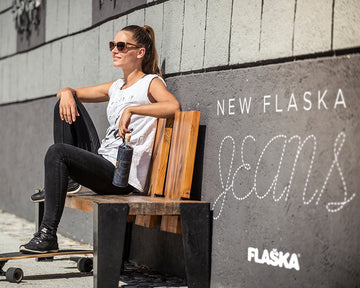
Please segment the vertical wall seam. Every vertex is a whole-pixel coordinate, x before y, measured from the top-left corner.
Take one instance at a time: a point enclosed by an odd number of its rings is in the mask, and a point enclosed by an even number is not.
[[[98,68],[96,72],[96,78],[99,79],[100,79],[101,71],[100,73],[100,61],[101,61],[100,57],[101,45],[105,45],[101,43],[100,35],[101,29],[99,25],[97,29],[98,31],[98,36],[97,34],[98,40],[98,52],[97,50],[98,58],[98,66],[99,68]],[[113,29],[112,31],[112,35],[114,35]],[[113,22],[112,19],[111,21]]]
[[[71,17],[70,12],[70,0],[68,0],[68,9],[67,14],[68,12],[67,27],[67,34],[69,34],[70,19],[70,15]]]
[[[232,0],[231,7],[230,21],[229,34],[228,51],[228,65],[230,64],[231,52],[230,53],[231,49],[232,32],[232,24],[233,14],[234,0]]]
[[[143,9],[143,13],[144,11],[143,16],[143,25],[142,26],[146,25],[145,20],[146,22],[146,15],[147,7]]]
[[[44,75],[45,64],[45,60],[44,62],[46,48],[45,49],[41,49],[42,51],[42,61],[41,59],[42,63],[41,62],[42,69],[41,67],[42,71],[41,88],[39,92],[42,93],[43,90],[44,92],[45,73]],[[51,46],[52,46],[50,43],[49,47],[50,51],[50,56],[52,52],[51,50]],[[45,48],[46,46],[46,45],[44,46]]]
[[[144,25],[147,25],[146,21],[145,23],[146,19],[146,12],[148,7],[144,7],[146,8],[143,8],[144,12],[144,17],[143,21]]]
[[[12,82],[13,78],[12,75],[11,71],[12,73],[12,68],[13,62],[10,62],[10,60],[8,65],[10,73],[8,73],[9,77],[9,83],[14,83]],[[8,93],[9,93],[8,97],[8,101],[11,102],[13,90],[14,89],[13,86],[15,85],[8,85],[9,87]],[[5,71],[4,69],[3,71]]]
[[[100,61],[101,63],[100,54],[101,54],[100,51],[101,47],[100,49],[101,44],[100,41],[100,36],[101,30],[99,25],[98,32],[98,36],[97,34],[98,42],[98,50],[97,48],[98,52],[97,54],[98,58],[97,56],[98,60],[98,70],[97,68],[98,77],[99,79],[100,73],[99,75],[100,69],[100,64],[101,66]],[[114,34],[113,31],[112,29],[112,34]],[[113,24],[114,21],[111,20]]]
[[[207,27],[208,11],[208,0],[206,0],[206,4],[205,19],[204,36],[203,55],[202,68],[206,67],[205,66],[205,61],[206,45],[206,35]]]
[[[166,4],[162,3],[162,9],[163,13],[162,18],[162,25],[161,32],[162,34],[160,46],[161,60],[163,62],[164,56],[164,51],[163,47],[164,39],[166,37],[164,37],[165,15],[165,5]],[[165,65],[163,66],[163,64],[164,63],[159,63],[160,67],[160,70],[163,67],[165,71]]]
[[[71,73],[72,75],[76,74],[74,72],[74,53],[71,53]],[[75,51],[74,48],[74,37],[71,37],[71,51]]]
[[[261,40],[262,36],[261,38],[262,34],[262,26],[263,14],[264,0],[262,0],[261,7],[261,12],[260,25],[260,29],[259,44],[258,50],[260,53],[261,47],[261,42],[262,38]]]
[[[335,0],[333,0],[332,3],[332,12],[331,27],[331,51],[333,51],[333,47],[334,43],[333,44],[334,38],[334,22],[335,6]]]
[[[295,0],[294,11],[293,26],[292,41],[292,54],[294,57],[294,51],[295,31],[296,18],[297,6],[297,0]]]
[[[115,30],[115,26],[114,22],[116,21],[112,20],[111,19],[112,23],[112,34],[114,38],[115,34],[114,36],[115,32],[118,32],[116,31]]]
[[[185,24],[184,26],[185,20],[185,4],[186,6],[185,0],[183,2],[183,13],[182,17],[183,15],[182,22],[182,34],[181,39],[180,52],[179,67],[179,71],[181,71],[182,58],[183,52],[183,48],[184,32],[184,28]]]
[[[62,55],[63,49],[62,50],[63,45],[63,41],[60,41],[60,69],[59,67],[60,72],[59,73],[60,77],[58,77],[59,79],[59,89],[61,89],[62,85],[61,81],[62,77],[61,78],[62,74],[62,65],[63,67],[62,63],[63,59]]]
[[[59,9],[60,11],[59,6],[59,1],[57,1],[56,6],[56,23],[59,23],[59,19],[60,15],[58,14],[60,13]],[[46,27],[47,29],[46,24],[46,19],[48,14],[47,12],[49,11],[45,11],[45,42],[47,39],[46,34],[47,30]],[[46,5],[46,10],[50,8],[48,7],[51,5]]]

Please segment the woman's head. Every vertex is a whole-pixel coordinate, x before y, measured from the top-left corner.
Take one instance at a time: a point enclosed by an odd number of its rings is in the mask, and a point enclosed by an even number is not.
[[[161,76],[162,74],[158,66],[158,56],[155,45],[155,38],[154,31],[151,27],[146,25],[142,27],[135,25],[131,25],[122,29],[119,33],[123,31],[132,38],[128,42],[132,43],[128,47],[140,48],[145,48],[145,52],[142,58],[142,69],[145,74],[157,74]]]

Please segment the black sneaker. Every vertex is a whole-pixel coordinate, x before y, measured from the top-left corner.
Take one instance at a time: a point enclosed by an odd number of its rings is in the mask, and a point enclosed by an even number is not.
[[[41,230],[34,234],[34,236],[27,244],[20,246],[19,251],[25,253],[54,253],[59,251],[57,237],[55,233],[51,233],[49,229],[45,228],[42,228]]]
[[[82,187],[81,186],[80,184],[76,182],[71,178],[69,177],[68,179],[67,194],[74,194],[80,191]]]
[[[69,177],[67,190],[67,194],[74,194],[80,191],[82,187],[81,186],[81,185],[76,182]],[[45,189],[43,188],[44,189],[39,189],[35,190],[35,193],[30,197],[32,202],[43,202],[45,198]]]
[[[37,189],[33,195],[32,194],[30,198],[32,202],[43,202],[45,198],[45,189]]]

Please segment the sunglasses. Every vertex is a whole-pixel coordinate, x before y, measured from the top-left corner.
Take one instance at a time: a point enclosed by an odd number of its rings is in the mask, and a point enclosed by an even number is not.
[[[119,52],[122,52],[128,49],[129,47],[127,46],[133,46],[137,48],[141,48],[141,47],[135,44],[130,43],[126,42],[120,42],[122,41],[115,43],[114,41],[110,41],[109,44],[109,48],[111,52],[115,47],[116,47]]]

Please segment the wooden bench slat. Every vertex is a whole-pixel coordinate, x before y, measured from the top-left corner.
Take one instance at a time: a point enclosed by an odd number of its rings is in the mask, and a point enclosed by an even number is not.
[[[175,120],[173,130],[173,139],[171,143],[167,175],[164,194],[166,198],[173,199],[190,198],[191,187],[193,174],[194,165],[198,134],[201,113],[198,111],[188,111],[188,112],[175,113]],[[160,230],[173,233],[182,233],[182,227],[180,217],[175,216],[163,216],[161,222]]]
[[[129,208],[129,215],[180,215],[180,203],[199,203],[199,201],[180,200],[159,198],[159,197],[140,196],[128,195],[99,195],[95,193],[92,196],[87,193],[79,192],[76,196],[67,196],[65,206],[70,208],[77,209],[88,212],[93,212],[93,203],[100,203],[98,204],[107,203],[121,203],[128,204]]]
[[[150,171],[151,175],[149,184],[148,195],[152,196],[156,195],[161,196],[163,195],[163,190],[165,179],[167,166],[168,162],[168,158],[172,133],[173,119],[159,119],[158,122],[157,129],[152,157],[152,162]]]
[[[157,228],[159,221],[159,216],[153,215],[137,215],[135,220],[135,224],[141,226],[148,228]]]
[[[182,233],[182,229],[181,220],[179,216],[163,216],[161,221],[160,230],[163,231],[173,233],[180,234]]]
[[[172,133],[172,129],[174,121],[173,117],[170,119],[166,119],[160,118],[158,122],[152,157],[150,172],[151,177],[150,179],[148,193],[146,193],[150,196],[163,196],[164,186],[168,161]],[[135,223],[137,225],[149,228],[156,228],[159,220],[159,216],[150,215],[142,216],[136,216]]]
[[[66,207],[92,213],[93,211],[93,201],[89,200],[85,200],[80,198],[74,197],[69,197],[69,195],[66,199],[65,206]]]
[[[169,160],[165,185],[165,190],[164,192],[165,198],[174,199],[179,199],[184,198],[189,199],[190,195],[194,165],[200,118],[200,111],[188,111],[186,112],[179,112],[175,114],[175,120],[173,130],[173,139],[171,143]]]

